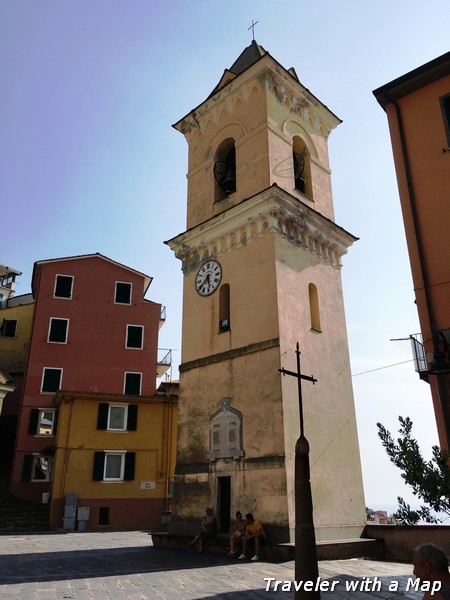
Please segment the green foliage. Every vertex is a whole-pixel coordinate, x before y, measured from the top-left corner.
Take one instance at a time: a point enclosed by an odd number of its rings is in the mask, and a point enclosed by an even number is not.
[[[400,427],[399,431],[400,437],[394,440],[391,434],[381,423],[377,423],[379,437],[392,463],[402,471],[401,475],[407,484],[412,487],[413,494],[423,501],[425,505],[420,507],[417,511],[411,510],[410,506],[400,497],[398,497],[399,509],[395,516],[400,524],[411,525],[423,521],[430,523],[441,522],[432,515],[430,511],[441,512],[450,516],[450,452],[446,450],[440,450],[438,446],[432,446],[432,460],[426,461],[423,457],[417,442],[412,436],[412,422],[408,417],[404,418],[399,416]]]

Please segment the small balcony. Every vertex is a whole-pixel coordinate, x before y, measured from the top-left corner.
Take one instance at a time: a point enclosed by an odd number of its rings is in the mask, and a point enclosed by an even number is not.
[[[416,372],[419,374],[420,379],[424,380],[428,382],[428,366],[424,347],[423,342],[422,334],[418,333],[419,334],[411,334],[410,339],[414,362]]]
[[[157,377],[159,378],[163,376],[167,371],[170,367],[172,363],[172,350],[168,349],[158,348],[157,357]]]
[[[166,318],[166,306],[162,306],[161,304],[161,310],[159,322],[159,328],[160,330],[162,326],[165,322]]]

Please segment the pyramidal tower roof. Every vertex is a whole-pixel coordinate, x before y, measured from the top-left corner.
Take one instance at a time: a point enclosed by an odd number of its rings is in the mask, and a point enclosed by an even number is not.
[[[287,69],[282,65],[264,48],[254,40],[245,48],[231,66],[230,68],[225,69],[219,81],[207,98],[176,123],[172,125],[176,129],[182,132],[189,130],[193,125],[190,120],[187,120],[188,116],[195,113],[194,123],[198,117],[197,111],[201,106],[243,73],[253,66],[267,57],[274,63],[280,67],[283,72],[291,77],[296,83],[300,85],[304,93],[315,106],[320,105],[326,109],[337,123],[342,121],[317,98],[301,83],[297,74],[293,67]]]
[[[263,56],[267,53],[265,49],[254,40],[253,40],[251,44],[246,48],[244,50],[230,68],[229,70],[236,75],[241,73],[249,67],[256,62]]]
[[[247,47],[244,50],[229,69],[225,69],[224,73],[219,82],[208,97],[209,98],[230,81],[254,64],[264,56],[268,54],[266,50],[254,40],[253,40],[251,44]]]

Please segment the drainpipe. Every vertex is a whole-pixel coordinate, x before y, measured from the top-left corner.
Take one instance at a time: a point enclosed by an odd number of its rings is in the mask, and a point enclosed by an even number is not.
[[[386,95],[387,100],[395,107],[401,145],[409,198],[415,233],[424,287],[426,302],[426,306],[431,329],[434,355],[436,357],[441,354],[437,341],[437,329],[431,296],[429,280],[418,217],[410,166],[405,133],[400,105]],[[450,415],[445,400],[445,393],[446,387],[444,379],[445,375],[435,374],[438,388],[440,405],[442,410],[447,447],[450,447]]]

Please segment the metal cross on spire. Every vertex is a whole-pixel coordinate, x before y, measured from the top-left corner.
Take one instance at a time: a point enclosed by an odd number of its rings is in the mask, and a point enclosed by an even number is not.
[[[248,30],[252,29],[253,42],[255,39],[254,30],[255,26],[259,21],[254,22],[252,18],[252,22],[249,28],[248,29]]]

